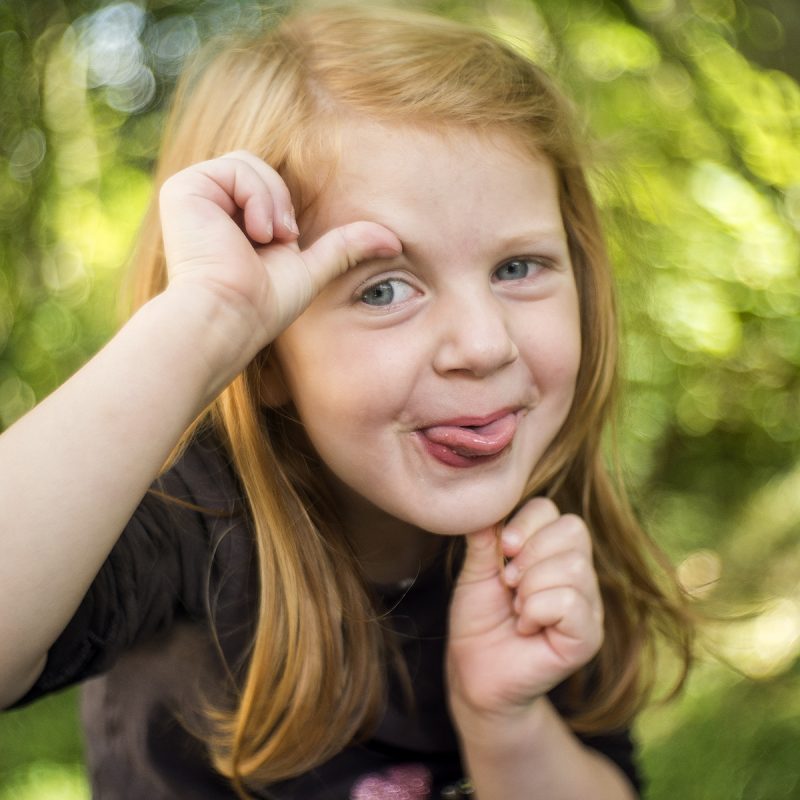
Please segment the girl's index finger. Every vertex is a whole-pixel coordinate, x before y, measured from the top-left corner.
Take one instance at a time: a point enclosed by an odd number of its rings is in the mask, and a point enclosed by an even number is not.
[[[519,553],[527,540],[540,529],[560,518],[560,511],[554,502],[548,498],[536,497],[527,502],[512,518],[503,529],[501,540],[504,557],[512,558]]]
[[[266,188],[269,198],[265,204],[265,210],[268,215],[271,233],[268,241],[273,238],[291,241],[297,238],[299,231],[296,220],[294,208],[289,190],[280,174],[258,156],[248,150],[236,150],[222,157],[236,159],[248,165],[258,176]]]
[[[564,514],[535,530],[518,550],[515,555],[511,556],[504,572],[504,577],[508,586],[515,587],[526,571],[554,556],[561,554],[572,553],[578,559],[592,560],[592,547],[591,536],[585,522],[575,514]]]

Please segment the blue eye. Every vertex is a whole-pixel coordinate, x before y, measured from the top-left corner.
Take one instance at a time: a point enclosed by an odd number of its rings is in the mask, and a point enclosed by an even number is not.
[[[498,280],[503,281],[510,281],[523,279],[529,276],[532,271],[532,263],[529,259],[516,258],[505,262],[496,269],[493,276]]]
[[[413,288],[406,282],[398,279],[387,279],[374,284],[365,289],[359,296],[359,300],[366,305],[380,307],[385,307],[397,302],[401,302],[411,297],[414,292]]]

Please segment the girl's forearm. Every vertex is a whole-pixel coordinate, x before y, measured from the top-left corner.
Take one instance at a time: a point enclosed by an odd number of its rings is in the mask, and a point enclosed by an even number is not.
[[[209,294],[167,291],[143,307],[108,345],[66,383],[0,436],[0,699],[0,707],[8,705],[27,690],[41,670],[47,650],[74,613],[94,576],[183,431],[244,364],[247,358],[234,315]]]
[[[63,386],[0,437],[0,708],[22,695],[39,674],[47,650],[73,614],[94,576],[155,476],[186,427],[247,364],[303,311],[323,286],[361,260],[396,256],[403,249],[395,234],[377,223],[359,220],[327,232],[300,252],[289,191],[278,174],[252,153],[239,151],[177,172],[162,185],[159,196],[164,246],[170,277],[168,289],[145,305],[98,355]]]
[[[539,797],[551,800],[634,800],[638,795],[622,772],[605,756],[584,746],[574,735],[547,699],[543,696],[527,711],[514,720],[487,720],[463,711],[457,715],[464,759],[478,800],[532,800]]]

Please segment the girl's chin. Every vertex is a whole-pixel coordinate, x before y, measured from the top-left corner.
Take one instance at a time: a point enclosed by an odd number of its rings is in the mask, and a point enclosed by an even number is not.
[[[447,514],[435,514],[425,515],[425,519],[412,520],[415,525],[432,534],[444,536],[460,536],[490,528],[502,524],[515,507],[516,503],[505,506],[497,506],[491,509],[484,508],[479,511],[472,509],[461,509],[457,513]]]

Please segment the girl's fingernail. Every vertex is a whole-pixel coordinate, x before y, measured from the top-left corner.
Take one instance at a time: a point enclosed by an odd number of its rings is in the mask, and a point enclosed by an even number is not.
[[[509,549],[516,549],[521,543],[521,538],[518,532],[512,529],[505,529],[502,534],[502,544]]]
[[[286,228],[296,235],[300,233],[294,216],[291,212],[287,211],[284,215],[284,224]]]
[[[507,585],[511,586],[515,585],[519,578],[520,573],[518,567],[512,562],[506,565],[504,569],[504,578]]]

